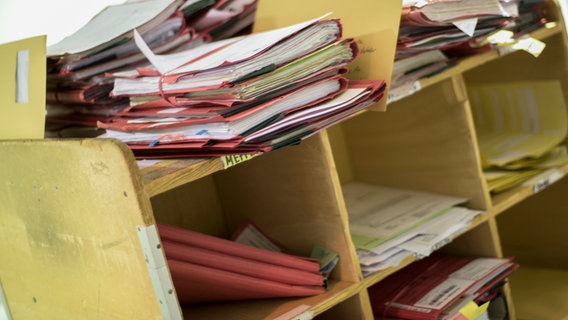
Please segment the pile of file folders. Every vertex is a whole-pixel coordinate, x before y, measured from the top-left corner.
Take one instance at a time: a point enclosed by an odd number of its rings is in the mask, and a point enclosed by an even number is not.
[[[137,158],[164,158],[216,156],[228,154],[255,154],[294,144],[373,105],[382,98],[386,86],[383,80],[348,81],[345,75],[348,66],[359,54],[358,46],[353,39],[342,39],[342,26],[339,20],[322,17],[283,28],[194,45],[190,48],[165,54],[151,45],[137,26],[127,32],[138,55],[142,55],[151,63],[141,66],[105,71],[103,78],[91,87],[94,92],[104,87],[109,92],[100,96],[101,101],[108,102],[103,110],[96,105],[84,104],[78,108],[68,105],[72,111],[64,114],[52,114],[48,118],[51,122],[83,124],[97,127],[106,131],[100,138],[116,138],[128,144]],[[62,102],[60,92],[57,101]]]
[[[542,26],[546,23],[545,15],[546,11],[545,2],[541,0],[520,1],[496,0],[459,1],[451,0],[442,0],[440,1],[405,1],[401,17],[401,25],[398,42],[397,53],[398,58],[410,56],[425,51],[437,49],[452,57],[461,56],[491,50],[492,44],[487,41],[487,37],[498,30],[507,30],[512,32],[516,39]]]
[[[233,36],[252,25],[256,8],[256,0],[146,0],[142,1],[131,1],[106,7],[81,28],[69,36],[47,48],[47,81],[48,125],[53,130],[65,133],[66,127],[81,125],[95,127],[97,119],[103,118],[128,106],[128,98],[116,98],[110,96],[114,79],[109,73],[122,70],[148,66],[148,61],[134,44],[132,30],[136,28],[143,38],[154,51],[160,53],[171,53],[189,49],[210,41]]]
[[[395,101],[413,92],[412,85],[414,81],[433,76],[455,65],[460,58],[497,49],[504,54],[511,51],[531,47],[538,47],[541,45],[531,45],[535,39],[528,38],[529,33],[543,26],[548,22],[546,16],[546,2],[542,0],[522,0],[518,1],[498,0],[439,0],[431,1],[404,0],[403,5],[395,61],[393,71],[389,102]],[[525,45],[517,45],[517,41],[525,41]]]
[[[327,278],[320,271],[320,265],[317,260],[255,247],[230,240],[219,238],[193,231],[165,224],[159,224],[158,229],[169,268],[179,302],[183,304],[219,301],[232,301],[254,299],[312,296],[326,292]]]
[[[435,254],[423,260],[418,261],[401,270],[368,289],[375,319],[419,319],[424,320],[447,319],[455,320],[476,319],[489,319],[492,310],[499,310],[504,309],[502,303],[502,288],[508,276],[518,269],[519,265],[508,258],[470,257]]]

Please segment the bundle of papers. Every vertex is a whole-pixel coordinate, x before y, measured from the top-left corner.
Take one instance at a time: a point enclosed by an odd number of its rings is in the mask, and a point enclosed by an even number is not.
[[[493,193],[501,192],[542,175],[543,179],[557,179],[562,176],[561,171],[553,169],[568,163],[568,155],[564,142],[568,133],[568,118],[562,90],[558,81],[540,81],[536,82],[520,82],[496,83],[489,85],[473,85],[467,88],[471,100],[483,167],[489,189]]]
[[[404,1],[403,6],[397,51],[397,58],[407,57],[425,51],[438,49],[445,51],[460,46],[478,46],[480,42],[476,43],[476,39],[502,28],[519,16],[518,2],[514,1],[484,0],[465,1],[446,0],[442,1]]]
[[[463,257],[437,254],[416,262],[388,277],[376,285],[368,288],[374,314],[377,318],[386,319],[476,319],[483,314],[492,300],[501,295],[501,289],[506,280],[519,266],[509,258],[469,257]],[[462,317],[465,313],[475,317]]]
[[[368,276],[378,271],[397,266],[406,258],[413,256],[420,259],[428,256],[433,252],[453,240],[455,236],[467,229],[476,217],[480,216],[482,212],[457,206],[466,202],[464,198],[446,196],[437,194],[385,187],[359,182],[351,182],[342,187],[344,197],[349,215],[350,230],[357,252],[364,276]]]
[[[131,101],[129,107],[97,124],[107,132],[100,137],[120,139],[130,146],[138,158],[198,157],[265,152],[297,143],[313,134],[373,105],[382,98],[386,86],[383,80],[369,80],[349,81],[344,77],[349,63],[359,55],[358,45],[351,39],[341,39],[342,29],[340,21],[322,17],[279,29],[209,43],[196,48],[168,55],[155,55],[135,32],[135,41],[152,63],[153,67],[113,73],[116,78],[112,95],[118,98],[127,96]]]
[[[544,1],[535,1],[461,0],[421,1],[410,0],[403,2],[403,7],[396,54],[396,64],[413,65],[413,68],[400,73],[393,72],[393,82],[388,101],[395,101],[416,91],[417,80],[432,76],[453,66],[458,58],[489,51],[495,48],[504,53],[519,49],[528,51],[534,55],[539,55],[545,45],[540,42],[527,36],[528,33],[542,26],[547,22],[545,16],[546,9]],[[436,51],[436,54],[428,55],[429,51]]]
[[[134,29],[155,53],[171,53],[199,46],[215,39],[232,36],[251,26],[256,6],[256,0],[144,0],[142,1],[129,1],[122,4],[108,6],[77,31],[59,42],[48,47],[48,73],[47,78],[48,124],[56,131],[59,127],[81,125],[96,126],[96,120],[101,119],[101,115],[108,116],[126,108],[129,104],[128,99],[111,97],[114,79],[110,72],[148,66],[147,58],[139,49],[134,40]],[[85,119],[77,121],[82,114]]]
[[[159,224],[158,229],[167,261],[179,301],[183,304],[190,303],[288,297],[311,296],[326,292],[326,279],[320,270],[320,264],[316,260],[271,250],[263,249],[165,224]]]

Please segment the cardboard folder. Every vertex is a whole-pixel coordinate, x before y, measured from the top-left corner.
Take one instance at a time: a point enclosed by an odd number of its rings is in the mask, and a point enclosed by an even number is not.
[[[311,272],[285,267],[264,262],[261,262],[206,249],[174,242],[173,241],[163,240],[162,242],[166,257],[170,259],[196,264],[210,268],[232,272],[256,278],[268,280],[293,285],[303,285],[324,286],[325,283],[324,278],[319,272]]]
[[[319,272],[319,262],[306,258],[259,248],[169,225],[159,224],[158,229],[174,285],[181,303],[223,301],[308,296],[324,293],[326,289],[324,276]]]
[[[35,139],[44,137],[45,121],[46,69],[46,36],[39,36],[0,45],[0,81],[2,85],[0,89],[0,139]]]
[[[322,286],[305,286],[291,285],[273,281],[261,279],[240,274],[202,266],[195,264],[169,259],[168,263],[176,290],[180,303],[223,301],[290,297],[309,296],[325,293],[326,289]]]
[[[278,252],[274,252],[249,246],[228,240],[189,230],[165,224],[158,224],[158,230],[162,241],[167,240],[215,251],[252,260],[269,263],[295,269],[311,272],[319,272],[319,264],[302,257],[287,254]]]
[[[368,288],[374,314],[381,319],[388,317],[400,319],[446,319],[456,315],[461,309],[471,301],[482,303],[489,301],[495,294],[494,290],[500,287],[506,278],[520,266],[509,258],[465,257],[436,254],[412,264],[387,278],[378,285]]]

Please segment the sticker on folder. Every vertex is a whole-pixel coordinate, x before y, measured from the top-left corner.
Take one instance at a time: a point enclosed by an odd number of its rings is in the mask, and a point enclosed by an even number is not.
[[[3,85],[0,97],[0,139],[38,139],[44,137],[45,117],[46,71],[46,35],[30,38],[0,45],[0,81]]]

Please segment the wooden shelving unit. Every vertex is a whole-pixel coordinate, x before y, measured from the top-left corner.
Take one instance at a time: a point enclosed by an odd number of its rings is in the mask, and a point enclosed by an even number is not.
[[[520,186],[498,195],[490,194],[483,176],[472,108],[466,89],[473,84],[514,80],[560,80],[568,102],[568,42],[557,4],[550,2],[551,24],[531,34],[548,45],[539,59],[520,51],[501,56],[497,50],[461,60],[454,68],[420,82],[421,90],[389,105],[382,104],[314,136],[299,145],[263,154],[226,169],[222,159],[198,159],[166,160],[140,168],[126,145],[113,139],[0,141],[0,279],[13,319],[55,318],[154,319],[274,319],[280,316],[323,319],[373,319],[367,289],[413,262],[411,257],[398,266],[363,278],[349,231],[349,218],[340,187],[354,180],[387,186],[441,193],[468,198],[468,207],[487,212],[442,251],[463,255],[514,256],[522,265],[505,289],[511,320],[556,320],[568,316],[568,243],[564,230],[568,217],[567,177],[535,191],[534,186]],[[308,255],[316,243],[339,253],[340,261],[326,294],[307,298],[259,300],[179,306],[155,228],[156,223],[166,223],[224,238],[250,219],[280,245],[299,255]],[[401,2],[392,0],[373,3],[374,7],[337,0],[314,0],[308,5],[260,0],[256,29],[278,27],[318,16],[330,11],[344,22],[346,36],[354,37],[367,48],[355,68],[354,77],[390,78]],[[568,165],[557,170],[568,174]]]

